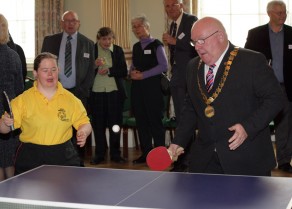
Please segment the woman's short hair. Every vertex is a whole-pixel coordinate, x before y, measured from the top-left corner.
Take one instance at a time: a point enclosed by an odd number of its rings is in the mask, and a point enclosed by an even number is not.
[[[57,64],[57,56],[54,55],[54,54],[47,52],[43,52],[39,54],[39,56],[38,54],[34,60],[34,64],[33,66],[35,71],[37,71],[41,62],[43,61],[41,60],[48,59],[54,59],[56,62]]]
[[[110,35],[112,35],[114,39],[115,37],[115,35],[112,29],[108,27],[102,27],[98,30],[96,38],[99,39],[102,37]]]
[[[148,30],[150,28],[150,24],[148,20],[145,15],[141,15],[137,16],[133,18],[132,17],[131,23],[134,24],[132,23],[138,21],[141,22]]]

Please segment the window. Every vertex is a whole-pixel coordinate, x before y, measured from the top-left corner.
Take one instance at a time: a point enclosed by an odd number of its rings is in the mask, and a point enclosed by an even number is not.
[[[240,1],[230,0],[198,0],[198,16],[199,18],[207,16],[211,16],[217,18],[222,22],[225,27],[230,40],[233,44],[237,46],[244,47],[249,29],[268,23],[269,19],[266,10],[267,3],[271,0],[257,0],[259,1],[251,0]],[[292,4],[291,6],[289,0],[284,0],[286,7],[287,11],[291,11]],[[287,18],[285,24],[291,25],[291,18],[288,12]]]
[[[35,0],[0,0],[0,11],[6,18],[8,20],[9,30],[14,42],[21,46],[24,50],[27,61],[27,63],[32,63],[34,59],[35,55],[35,26],[34,22],[35,14]]]

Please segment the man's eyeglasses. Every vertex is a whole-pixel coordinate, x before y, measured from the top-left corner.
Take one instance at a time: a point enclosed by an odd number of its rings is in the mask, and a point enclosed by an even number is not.
[[[132,30],[134,30],[138,29],[142,27],[144,27],[144,25],[142,24],[138,25],[134,25],[132,26]]]
[[[178,3],[174,3],[176,4],[166,5],[165,4],[165,8],[168,9],[175,8],[181,5]]]
[[[64,20],[62,21],[66,24],[72,24],[70,23],[75,24],[78,22],[80,21],[78,20]]]
[[[201,45],[202,45],[206,42],[204,41],[209,38],[218,32],[219,32],[218,29],[217,31],[213,33],[205,38],[201,39],[196,40],[198,41],[191,40],[190,43],[192,46],[196,46],[196,44]]]

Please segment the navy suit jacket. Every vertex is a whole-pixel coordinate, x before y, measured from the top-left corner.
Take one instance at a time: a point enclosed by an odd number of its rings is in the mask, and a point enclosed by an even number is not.
[[[78,31],[77,37],[77,41],[76,58],[75,62],[76,68],[76,85],[73,93],[77,97],[84,103],[86,104],[86,99],[89,95],[94,79],[94,72],[95,66],[94,61],[94,42],[89,39],[80,33]],[[54,35],[46,36],[44,39],[41,52],[49,52],[59,57],[59,51],[63,33],[59,33]],[[84,56],[85,52],[91,56],[89,57]]]
[[[268,65],[264,56],[260,53],[245,49],[240,48],[237,55],[234,59],[222,90],[213,103],[215,114],[212,118],[207,118],[204,112],[206,105],[199,89],[198,80],[205,95],[211,96],[218,86],[224,73],[225,65],[234,46],[231,44],[219,67],[215,79],[214,85],[209,95],[205,87],[204,76],[204,62],[198,68],[199,57],[192,59],[187,66],[187,94],[181,116],[173,143],[186,147],[197,126],[198,128],[198,136],[194,142],[191,152],[190,172],[203,172],[211,158],[215,148],[218,154],[223,169],[226,174],[238,174],[253,175],[263,170],[267,172],[276,166],[275,158],[272,144],[270,136],[269,124],[281,109],[284,103],[284,97],[279,84],[272,70]],[[237,123],[241,124],[247,132],[248,137],[239,148],[233,151],[230,150],[228,141],[234,133],[227,129]]]
[[[175,64],[172,69],[172,73],[171,84],[173,86],[181,86],[185,87],[186,83],[186,66],[190,59],[194,58],[197,54],[195,50],[195,48],[190,45],[191,35],[191,29],[194,22],[198,20],[198,18],[192,15],[185,13],[183,13],[182,19],[177,32],[176,41],[175,51],[174,56],[174,60]]]
[[[263,53],[266,57],[267,60],[273,60],[270,43],[269,32],[269,26],[270,25],[266,24],[265,25],[259,26],[250,30],[249,30],[246,43],[245,48],[254,50]],[[284,83],[287,95],[290,102],[292,102],[292,79],[291,81],[292,75],[292,27],[287,25],[283,25],[284,35],[284,40],[283,67]]]

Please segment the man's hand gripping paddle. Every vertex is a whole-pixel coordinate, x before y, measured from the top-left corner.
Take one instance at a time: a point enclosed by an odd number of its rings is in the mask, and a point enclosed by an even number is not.
[[[151,170],[158,171],[162,171],[167,169],[172,163],[173,162],[177,160],[177,155],[173,155],[167,148],[163,146],[159,146],[151,150],[148,154],[146,160],[148,166]],[[182,147],[178,148],[177,153],[178,153],[184,150],[183,149]]]

